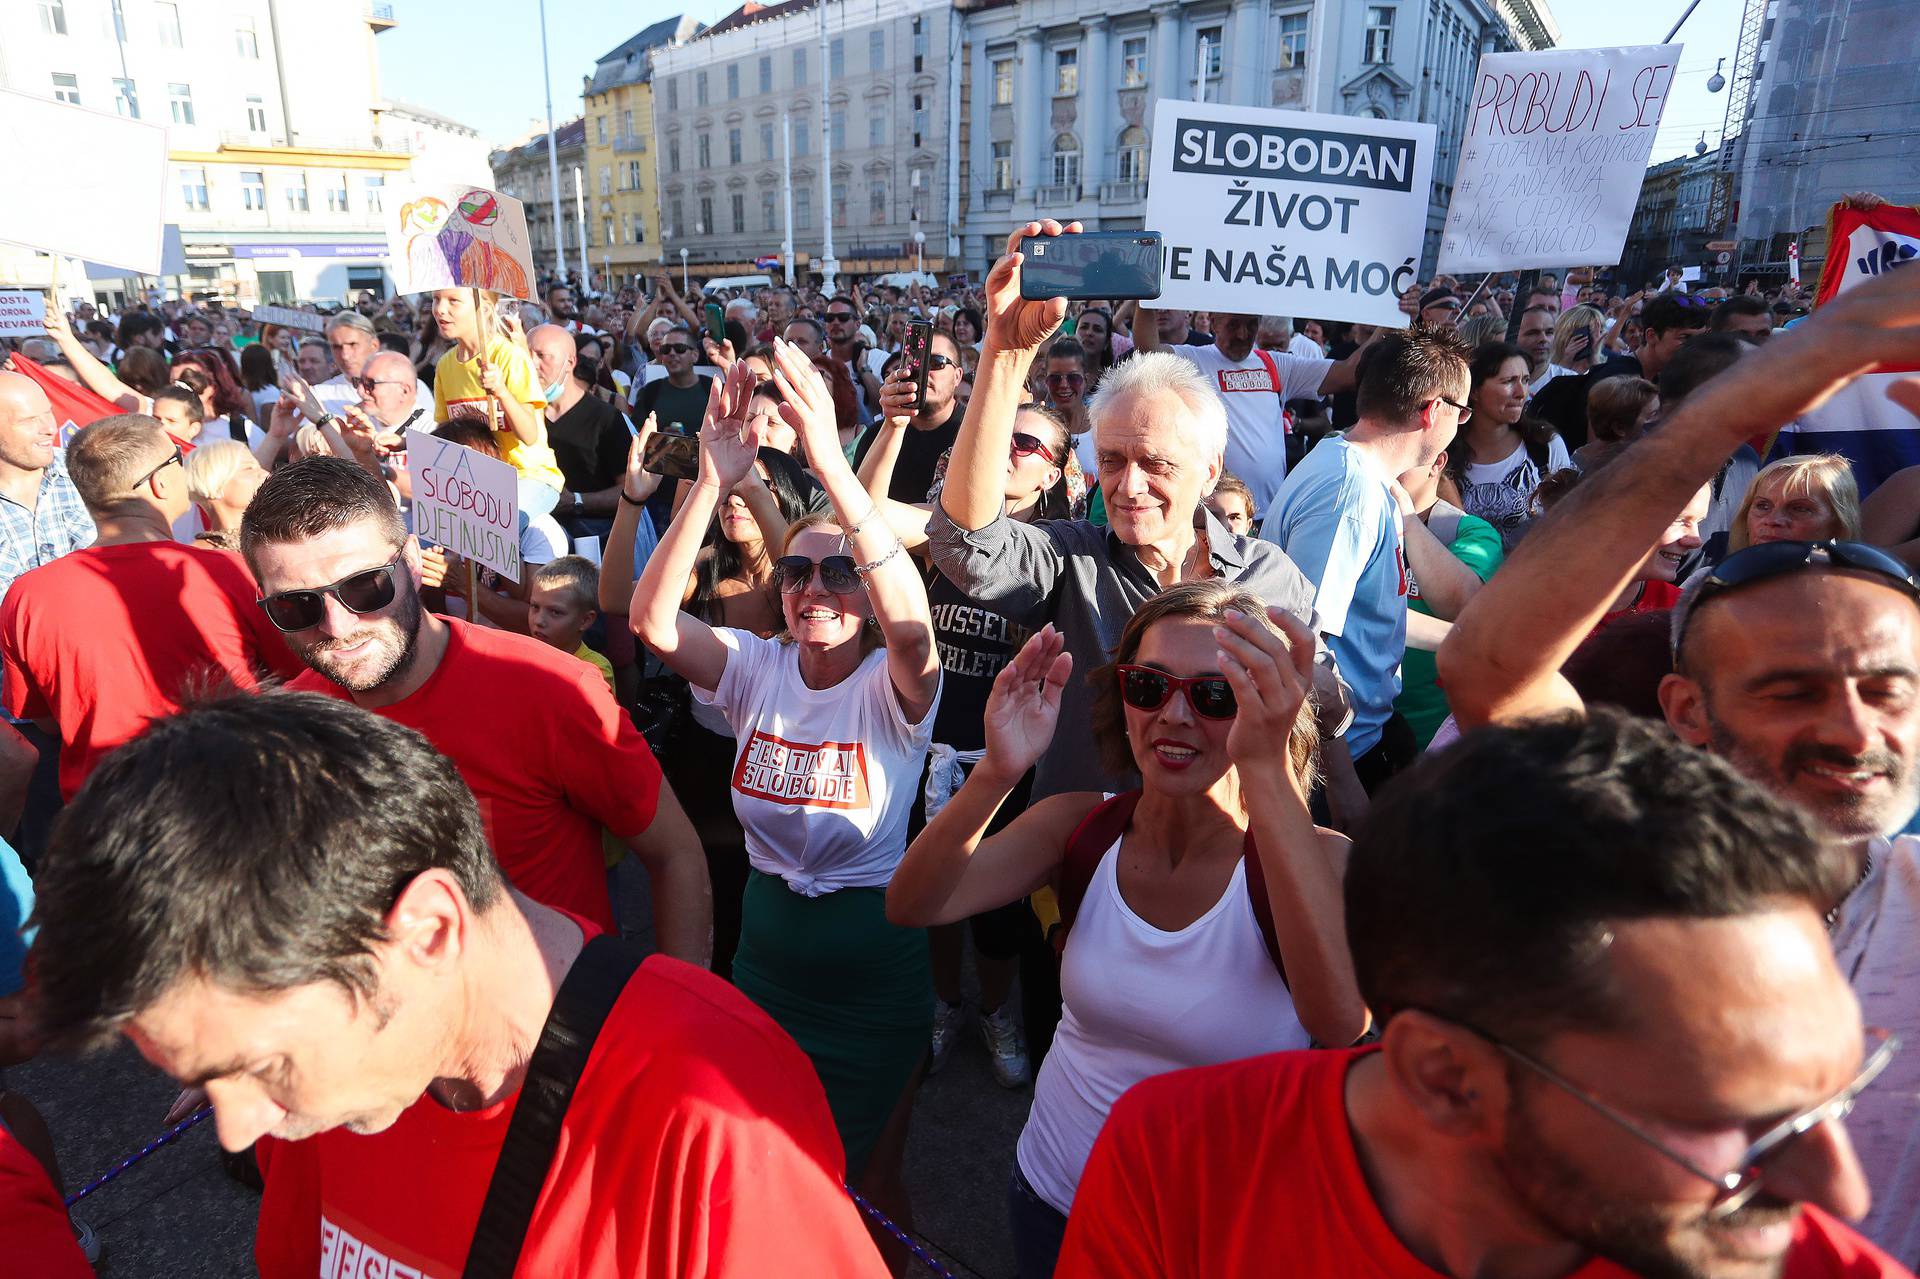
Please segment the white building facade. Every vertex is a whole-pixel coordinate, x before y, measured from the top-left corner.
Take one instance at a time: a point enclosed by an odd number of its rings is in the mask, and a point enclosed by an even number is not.
[[[390,188],[410,181],[414,141],[431,142],[432,169],[486,180],[485,146],[453,122],[381,101],[373,41],[395,23],[389,3],[288,4],[257,0],[24,0],[9,7],[7,34],[0,44],[0,86],[167,126],[170,169],[164,219],[179,226],[187,273],[159,281],[169,292],[213,294],[245,303],[348,299],[364,287],[388,293],[382,214]],[[134,282],[99,280],[94,287],[103,301],[134,290]],[[21,277],[36,267],[15,261],[0,270]]]
[[[917,0],[864,0],[856,4],[802,0],[734,14],[693,37],[653,52],[653,112],[664,264],[678,265],[683,248],[692,267],[713,273],[750,270],[756,258],[780,255],[789,222],[785,172],[791,159],[791,227],[797,263],[816,263],[825,255],[830,217],[833,252],[845,270],[864,273],[913,267],[916,231],[923,235],[922,261],[930,271],[945,266],[958,207],[951,198],[959,167],[953,78],[962,16],[951,4]]]
[[[1080,220],[1088,229],[1137,230],[1144,226],[1154,101],[1166,97],[1435,123],[1440,133],[1428,223],[1428,269],[1442,228],[1478,57],[1487,50],[1550,48],[1558,34],[1543,0],[1398,0],[1374,5],[1323,0],[1203,0],[1193,3],[1110,0],[1021,0],[969,7],[965,39],[965,266],[979,273],[1002,251],[1009,228],[1032,219]]]

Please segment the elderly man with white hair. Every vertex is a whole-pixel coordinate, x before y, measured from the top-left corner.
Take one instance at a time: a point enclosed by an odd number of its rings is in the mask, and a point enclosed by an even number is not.
[[[985,282],[987,329],[972,396],[929,527],[934,563],[960,590],[1020,626],[1053,625],[1063,634],[1076,671],[1062,694],[1061,723],[1086,725],[1093,695],[1083,676],[1108,660],[1130,615],[1147,599],[1180,582],[1216,577],[1242,586],[1309,623],[1315,589],[1278,547],[1235,535],[1203,505],[1222,472],[1228,414],[1209,381],[1192,363],[1169,353],[1139,354],[1108,372],[1089,408],[1109,528],[1079,520],[1021,524],[1003,513],[1005,478],[1025,371],[1065,318],[1066,300],[1031,301],[1020,298],[1020,237],[1078,232],[1051,220],[1017,229]],[[1038,764],[1033,799],[1065,791],[1126,789],[1126,780],[1106,775],[1081,734],[1061,733]]]

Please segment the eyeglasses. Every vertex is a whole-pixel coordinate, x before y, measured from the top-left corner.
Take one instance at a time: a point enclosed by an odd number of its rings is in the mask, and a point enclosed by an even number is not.
[[[1051,449],[1039,438],[1023,432],[1014,432],[1011,437],[1011,449],[1014,454],[1020,456],[1041,455],[1050,463],[1055,461]]]
[[[844,596],[858,593],[863,588],[852,556],[844,555],[829,555],[818,561],[798,554],[779,557],[773,564],[772,577],[777,589],[784,594],[796,594],[806,589],[813,579],[817,568],[822,585],[831,593]]]
[[[330,596],[343,607],[357,615],[376,612],[392,603],[396,594],[394,574],[403,561],[400,557],[387,564],[359,572],[325,586],[281,592],[261,598],[258,602],[272,623],[283,632],[299,632],[318,626],[326,617],[324,598]]]
[[[1684,594],[1676,607],[1671,649],[1677,660],[1692,617],[1707,600],[1759,581],[1808,568],[1849,569],[1871,573],[1889,580],[1920,601],[1920,581],[1897,559],[1878,548],[1860,542],[1829,540],[1825,541],[1781,541],[1749,546],[1725,558],[1704,582]]]
[[[1868,1047],[1861,1068],[1854,1079],[1828,1100],[1773,1125],[1747,1146],[1731,1172],[1712,1174],[1649,1132],[1646,1125],[1605,1103],[1532,1056],[1475,1027],[1456,1020],[1456,1024],[1477,1035],[1689,1173],[1716,1186],[1719,1192],[1707,1215],[1709,1220],[1722,1220],[1750,1202],[1761,1189],[1765,1174],[1764,1165],[1794,1140],[1827,1123],[1844,1119],[1854,1107],[1858,1097],[1885,1069],[1901,1046],[1898,1038],[1883,1028],[1867,1028]]]
[[[936,353],[928,356],[927,360],[928,366],[931,370],[938,371],[957,366],[958,362],[950,357]]]
[[[661,345],[655,349],[662,355],[677,354],[691,354],[696,349],[690,345],[676,343]]]
[[[184,466],[184,455],[182,449],[176,445],[168,458],[135,481],[130,487],[130,491],[136,491],[155,477],[161,471],[172,465],[178,464]]]
[[[1085,380],[1084,375],[1079,373],[1051,373],[1046,375],[1045,381],[1050,384],[1058,383],[1075,386],[1083,385]]]
[[[1435,396],[1436,401],[1443,403],[1458,410],[1459,416],[1458,423],[1464,425],[1472,416],[1474,409],[1468,404],[1462,404],[1443,396]]]
[[[828,312],[824,315],[828,322],[849,322],[858,318],[855,312],[847,311],[843,312]]]
[[[1135,665],[1119,665],[1117,672],[1122,698],[1127,705],[1145,712],[1157,711],[1167,704],[1175,692],[1184,693],[1194,713],[1203,718],[1221,720],[1233,719],[1237,713],[1237,700],[1228,680],[1222,676],[1181,677],[1150,667]]]
[[[394,386],[409,385],[401,380],[383,380],[364,376],[350,379],[351,385],[365,393],[372,393],[376,387],[390,385]]]

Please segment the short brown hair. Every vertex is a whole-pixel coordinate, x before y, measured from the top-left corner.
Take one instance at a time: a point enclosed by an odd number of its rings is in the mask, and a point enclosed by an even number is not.
[[[1470,350],[1452,334],[1440,329],[1417,325],[1403,333],[1391,334],[1377,342],[1361,359],[1356,404],[1359,417],[1398,423],[1406,422],[1418,415],[1422,406],[1439,396],[1451,394],[1457,386],[1468,381]]]
[[[1145,601],[1126,623],[1112,661],[1092,671],[1087,678],[1093,690],[1091,725],[1102,768],[1111,774],[1126,775],[1137,771],[1125,724],[1125,709],[1119,691],[1117,666],[1133,663],[1149,629],[1161,621],[1187,619],[1219,620],[1234,612],[1249,616],[1274,633],[1279,633],[1267,617],[1265,601],[1251,591],[1216,579],[1178,584]],[[1298,713],[1288,737],[1287,750],[1291,769],[1307,790],[1319,774],[1319,737],[1311,694]]]
[[[160,422],[150,415],[129,413],[102,418],[81,429],[73,438],[66,455],[68,474],[88,510],[97,512],[109,509],[114,503],[128,497],[136,481],[166,456],[165,449],[173,447]]]
[[[1603,379],[1594,385],[1588,394],[1587,411],[1590,438],[1602,442],[1613,442],[1627,439],[1647,405],[1658,398],[1658,388],[1651,382],[1641,377],[1619,376]]]
[[[582,556],[570,554],[561,556],[542,564],[530,566],[532,584],[540,587],[561,589],[573,605],[581,611],[598,611],[598,571],[591,561]]]

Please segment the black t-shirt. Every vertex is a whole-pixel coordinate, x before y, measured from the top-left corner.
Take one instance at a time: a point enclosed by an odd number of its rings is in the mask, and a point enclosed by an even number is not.
[[[928,501],[940,459],[955,443],[963,417],[960,407],[956,402],[943,422],[930,428],[906,427],[887,495],[893,499],[905,503],[922,503]],[[856,450],[854,464],[856,471],[869,454],[885,428],[878,425],[868,431]]]
[[[696,375],[693,386],[685,388],[674,387],[666,377],[650,382],[643,387],[636,405],[636,418],[643,423],[646,413],[654,413],[661,430],[678,430],[688,434],[697,434],[702,424],[708,401],[712,379],[705,375]]]
[[[964,593],[937,570],[930,575],[928,594],[935,640],[943,669],[942,689],[932,739],[964,752],[984,747],[984,712],[995,679],[1033,632],[1009,620]]]
[[[1535,394],[1529,404],[1529,413],[1553,424],[1571,451],[1588,442],[1587,399],[1593,385],[1608,378],[1622,376],[1643,376],[1643,369],[1637,357],[1630,355],[1616,355],[1582,375],[1565,375],[1552,379]]]
[[[622,415],[611,405],[589,391],[575,406],[548,424],[548,436],[568,490],[581,493],[601,491],[622,482],[630,438]]]

